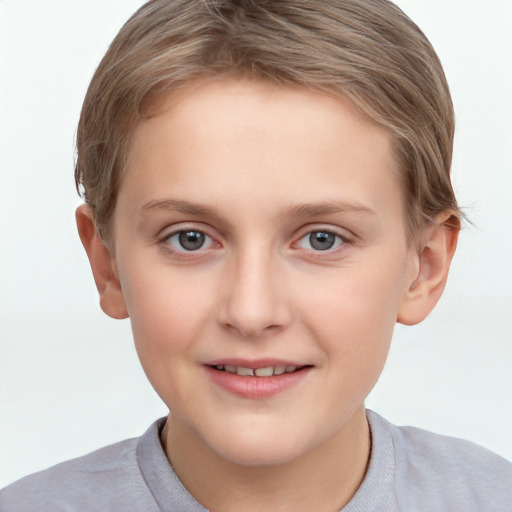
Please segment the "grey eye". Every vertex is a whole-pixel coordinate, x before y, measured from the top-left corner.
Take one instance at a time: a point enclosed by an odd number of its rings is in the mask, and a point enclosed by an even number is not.
[[[207,234],[197,229],[192,228],[186,229],[176,231],[168,235],[162,242],[171,253],[184,255],[187,253],[200,253],[207,252],[208,250],[221,247],[218,243]]]
[[[315,230],[308,233],[299,240],[298,245],[304,249],[318,251],[328,251],[332,249],[335,249],[343,245],[346,241],[344,237],[334,232],[326,230]]]
[[[309,242],[312,248],[316,250],[326,250],[330,249],[335,245],[336,241],[336,236],[334,233],[323,231],[315,231],[310,233],[309,238]]]
[[[180,231],[177,235],[180,246],[184,249],[188,251],[194,251],[200,249],[204,245],[206,237],[204,233],[197,231],[192,230],[190,231]]]

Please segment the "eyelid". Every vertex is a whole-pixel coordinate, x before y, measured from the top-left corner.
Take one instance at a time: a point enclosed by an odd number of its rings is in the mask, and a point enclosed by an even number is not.
[[[222,248],[223,244],[219,241],[220,237],[211,233],[212,229],[209,226],[202,223],[190,222],[182,222],[169,226],[161,230],[161,234],[157,236],[156,243],[162,247],[164,251],[178,255],[184,255],[184,257],[198,257],[209,249]],[[301,248],[321,256],[322,252],[326,255],[335,252],[347,244],[353,243],[356,236],[350,231],[344,228],[337,226],[322,224],[310,224],[300,228],[291,244],[292,248],[300,248],[297,246],[301,240],[315,232],[326,232],[331,233],[342,241],[336,247],[324,250]],[[178,234],[187,231],[194,231],[202,233],[212,241],[206,247],[188,251],[184,248],[180,249],[174,247],[168,242],[170,238]]]
[[[180,222],[175,224],[167,226],[160,231],[156,238],[157,241],[162,242],[166,240],[172,236],[178,233],[186,231],[196,231],[204,234],[217,241],[219,237],[212,234],[212,229],[208,225],[198,222]]]
[[[343,249],[347,244],[351,244],[355,235],[345,229],[336,226],[319,224],[317,225],[308,225],[301,228],[292,245],[292,248],[301,249],[310,253],[313,255],[321,257],[322,255],[326,256],[337,252]],[[323,250],[311,248],[304,248],[299,245],[301,241],[315,232],[323,232],[330,233],[338,237],[341,243],[337,244],[335,247]]]
[[[304,226],[297,230],[297,234],[295,238],[297,240],[301,239],[305,236],[314,232],[328,232],[338,236],[345,241],[351,241],[357,236],[345,228],[340,227],[327,224],[309,224],[306,226]]]
[[[190,251],[183,247],[177,249],[178,251],[182,251],[186,253],[195,252],[200,252],[201,250],[205,250],[211,247],[212,244],[215,244],[215,241],[207,234],[198,230],[193,230],[189,229],[187,230],[180,230],[176,232],[169,234],[171,235],[164,240],[171,245],[169,241],[175,238],[175,237],[179,237],[182,233],[198,233],[204,236],[205,244],[198,248],[194,250],[190,249]]]
[[[166,227],[156,239],[157,243],[165,253],[171,254],[177,257],[190,259],[196,257],[204,257],[205,253],[212,249],[220,248],[223,245],[219,242],[218,238],[211,233],[211,229],[204,225],[197,226],[201,223],[190,223],[185,222]],[[201,247],[196,250],[187,250],[184,248],[179,248],[172,245],[169,241],[172,237],[188,231],[201,233],[211,241],[206,247]]]

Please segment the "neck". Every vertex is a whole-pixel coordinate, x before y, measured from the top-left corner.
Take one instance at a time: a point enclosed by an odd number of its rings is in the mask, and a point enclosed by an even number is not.
[[[180,480],[197,501],[210,510],[227,512],[243,510],[247,512],[269,510],[278,512],[322,510],[334,512],[344,507],[355,493],[364,478],[370,454],[370,434],[363,407],[360,407],[341,430],[326,441],[289,462],[270,466],[244,466],[225,459],[214,452],[180,421],[170,415],[162,433],[162,442],[168,458]]]

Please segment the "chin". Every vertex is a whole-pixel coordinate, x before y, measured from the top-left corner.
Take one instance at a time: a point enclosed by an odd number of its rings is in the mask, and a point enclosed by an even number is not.
[[[221,438],[217,437],[206,441],[218,455],[234,464],[249,467],[267,467],[285,464],[299,457],[310,449],[309,443],[300,438],[296,429],[287,432],[279,431],[266,432],[264,428],[247,429],[227,432]]]

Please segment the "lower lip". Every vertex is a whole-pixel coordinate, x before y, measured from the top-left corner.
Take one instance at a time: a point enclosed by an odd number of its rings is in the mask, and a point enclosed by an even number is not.
[[[270,377],[244,376],[240,376],[235,373],[217,370],[209,366],[204,366],[211,380],[220,388],[232,394],[245,398],[257,400],[267,399],[277,395],[287,390],[300,383],[310,372],[311,368],[307,367],[292,373],[287,373]]]

